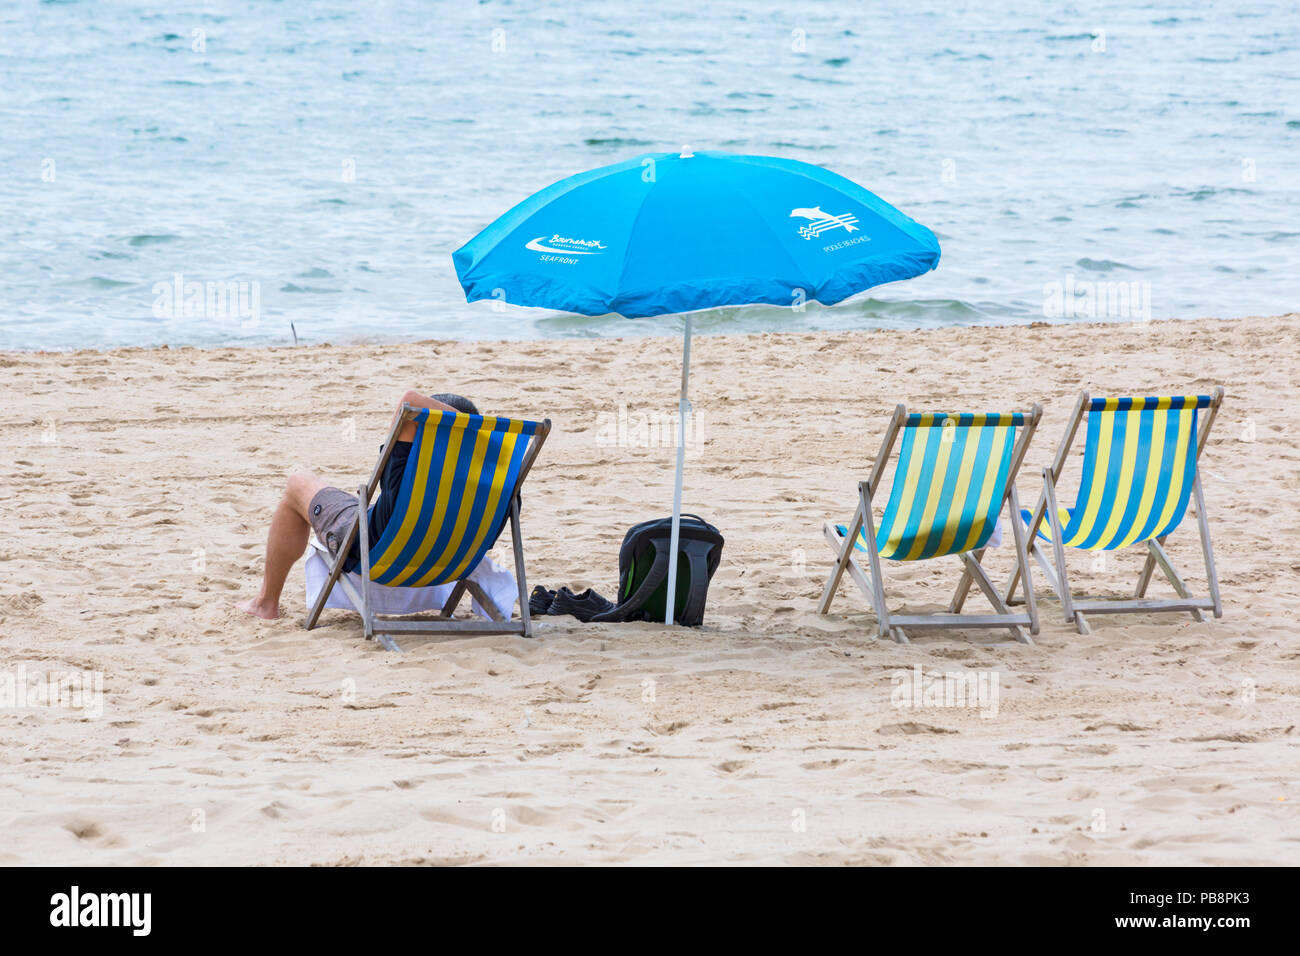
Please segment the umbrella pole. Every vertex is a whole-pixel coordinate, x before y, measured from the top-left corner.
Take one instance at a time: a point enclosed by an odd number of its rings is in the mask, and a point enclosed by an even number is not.
[[[672,625],[674,616],[678,557],[686,433],[686,422],[689,411],[688,388],[691,336],[691,317],[689,313],[684,316],[685,324],[681,389],[678,409],[679,413],[673,511],[670,541],[670,551],[667,581],[665,624]]]

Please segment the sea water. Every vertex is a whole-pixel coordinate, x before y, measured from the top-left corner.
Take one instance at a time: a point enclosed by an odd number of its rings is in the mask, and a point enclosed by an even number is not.
[[[1300,16],[1294,3],[1186,4],[980,2],[976,4],[647,0],[641,3],[215,1],[203,4],[79,0],[5,3],[0,10],[0,349],[662,334],[680,329],[680,319],[588,318],[463,301],[449,255],[505,209],[559,177],[649,151],[714,149],[786,156],[826,166],[859,182],[937,232],[944,251],[938,271],[829,308],[727,308],[698,316],[699,332],[944,326],[1259,314],[1300,309]]]

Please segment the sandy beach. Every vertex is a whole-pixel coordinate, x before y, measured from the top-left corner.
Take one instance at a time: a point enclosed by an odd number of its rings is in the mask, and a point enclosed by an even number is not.
[[[1283,316],[1100,325],[697,337],[690,382],[699,419],[687,452],[685,506],[718,525],[728,540],[702,629],[588,624],[547,616],[536,638],[408,639],[399,655],[364,641],[357,616],[332,610],[319,630],[303,631],[302,565],[292,573],[280,622],[260,623],[232,607],[256,589],[270,514],[290,472],[306,469],[353,489],[372,468],[396,399],[405,389],[462,391],[491,413],[551,419],[555,427],[522,495],[529,582],[615,592],[618,546],[629,524],[671,513],[671,418],[681,368],[678,338],[0,354],[1,499],[11,540],[0,554],[0,673],[101,672],[102,715],[46,706],[0,709],[0,864],[757,863],[976,864],[1294,864],[1300,856],[1300,521],[1295,506],[1300,458],[1291,432],[1300,412],[1300,313]],[[847,580],[828,618],[814,611],[831,558],[821,523],[846,517],[895,403],[919,410],[1008,410],[1042,402],[1046,412],[1017,486],[1033,502],[1079,388],[1122,395],[1205,392],[1220,384],[1227,398],[1201,464],[1226,613],[1198,625],[1187,614],[1096,617],[1092,636],[1077,636],[1038,576],[1043,625],[1035,647],[1016,645],[1005,632],[918,632],[909,647],[873,639],[874,618]],[[998,709],[896,707],[895,678],[914,670],[997,673]],[[922,612],[947,604],[956,565],[941,561],[886,568],[894,606]],[[1082,591],[1127,593],[1143,557],[1137,549],[1071,567]],[[1190,520],[1168,542],[1194,589],[1205,588],[1198,541]],[[1003,580],[1012,549],[1001,547],[989,559]],[[1078,481],[1078,456],[1065,478],[1068,502]]]

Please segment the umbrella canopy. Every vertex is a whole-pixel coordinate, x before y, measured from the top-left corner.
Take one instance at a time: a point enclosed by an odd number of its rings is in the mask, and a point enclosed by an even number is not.
[[[937,265],[941,250],[933,233],[859,185],[825,169],[789,159],[703,152],[694,154],[652,154],[572,176],[543,189],[508,211],[452,256],[468,300],[495,298],[509,303],[593,315],[616,313],[633,318],[749,303],[788,305],[811,299],[829,305],[871,287],[925,273]]]
[[[468,301],[483,299],[590,315],[618,314],[629,318],[686,313],[672,533],[667,595],[676,595],[676,566],[688,400],[691,312],[720,306],[761,303],[790,306],[813,300],[829,305],[874,286],[923,274],[937,266],[941,251],[933,233],[862,187],[830,171],[797,161],[773,157],[690,151],[646,155],[572,176],[541,190],[504,214],[452,255],[455,268]],[[674,600],[669,598],[667,623],[672,623]]]

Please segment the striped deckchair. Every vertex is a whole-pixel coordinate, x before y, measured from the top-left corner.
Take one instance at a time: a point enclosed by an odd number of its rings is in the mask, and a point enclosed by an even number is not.
[[[551,423],[414,408],[404,404],[368,483],[358,488],[359,514],[331,566],[331,572],[305,622],[308,629],[314,627],[335,582],[339,582],[361,614],[367,640],[379,629],[383,632],[532,634],[519,519],[519,489],[549,432]],[[510,620],[511,608],[498,609],[469,575],[496,541],[507,519],[511,527],[521,620]],[[455,581],[456,585],[437,619],[382,619],[372,611],[369,588],[377,586],[428,587]],[[417,426],[393,513],[378,541],[370,542],[367,511],[402,425],[410,420]],[[452,620],[451,616],[467,590],[492,617],[491,621]],[[349,549],[360,534],[361,589],[359,594],[342,571]],[[386,646],[396,646],[387,634],[381,635]]]
[[[1211,610],[1217,619],[1223,614],[1197,462],[1223,398],[1223,388],[1214,388],[1212,395],[1135,398],[1092,398],[1087,391],[1081,392],[1054,463],[1043,471],[1044,488],[1034,512],[1021,512],[1032,543],[1032,552],[1061,601],[1067,622],[1073,621],[1080,634],[1090,633],[1085,614],[1154,611],[1189,611],[1197,621],[1203,620],[1202,610]],[[1107,552],[1145,542],[1148,553],[1132,599],[1079,600],[1071,593],[1066,565],[1066,548]],[[1163,548],[1166,539],[1180,524],[1194,494],[1210,598],[1193,598]],[[1081,483],[1074,508],[1058,508],[1055,491],[1076,434],[1085,417],[1088,422]],[[1160,568],[1179,597],[1171,600],[1145,598],[1146,591],[1156,566]],[[1019,572],[1013,572],[1005,592],[1005,601],[1013,603]],[[1054,549],[1054,565],[1046,559],[1043,543]],[[1198,412],[1208,411],[1198,430]]]
[[[989,579],[981,561],[1003,508],[1019,509],[1014,480],[1041,415],[1039,404],[1026,413],[910,413],[900,404],[894,413],[868,479],[859,483],[859,502],[850,526],[826,524],[825,534],[837,554],[817,611],[827,614],[842,575],[848,570],[877,614],[879,636],[907,643],[906,628],[1006,627],[1022,643],[1033,643],[1028,634],[1038,634],[1038,618],[1029,577],[1025,532],[1019,521],[1011,522],[1018,566],[1025,572],[1027,607],[1024,613],[1012,612]],[[893,614],[887,609],[880,560],[913,561],[955,555],[964,568],[947,614]],[[890,496],[877,532],[871,503],[900,430],[903,435]],[[997,613],[986,616],[960,613],[972,581],[985,594]],[[860,568],[854,551],[866,554],[870,576]]]

